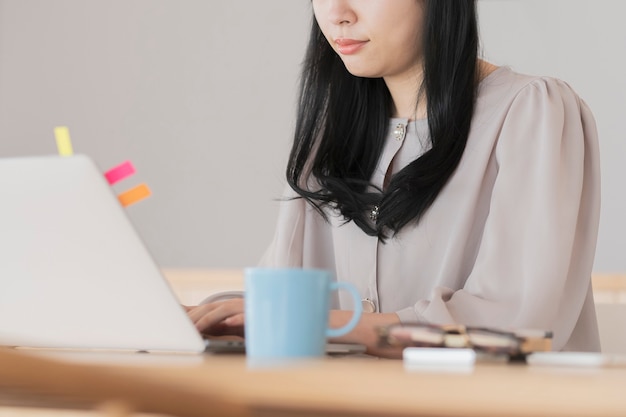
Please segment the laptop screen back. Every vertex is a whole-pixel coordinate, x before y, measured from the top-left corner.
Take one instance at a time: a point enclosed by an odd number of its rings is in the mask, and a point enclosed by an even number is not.
[[[0,191],[2,198],[0,205],[0,345],[51,348],[189,352],[203,352],[204,342],[180,305],[135,230],[103,175],[88,157],[78,155],[70,157],[33,157],[0,159]]]

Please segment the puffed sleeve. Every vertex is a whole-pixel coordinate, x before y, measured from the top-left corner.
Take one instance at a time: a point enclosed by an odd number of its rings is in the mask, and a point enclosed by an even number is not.
[[[296,198],[297,194],[288,186],[286,186],[280,204],[278,219],[273,240],[262,257],[259,266],[270,267],[302,267],[304,236],[304,228],[306,204],[305,200],[301,198]]]
[[[435,289],[431,299],[418,301],[412,313],[424,320],[437,323],[460,322],[471,325],[550,329],[554,331],[553,349],[562,349],[568,342],[583,310],[589,305],[591,275],[598,231],[600,199],[600,176],[598,143],[595,122],[589,108],[563,81],[541,77],[522,88],[512,103],[502,126],[495,150],[497,173],[490,202],[488,215],[475,264],[462,289],[455,291],[440,287]]]

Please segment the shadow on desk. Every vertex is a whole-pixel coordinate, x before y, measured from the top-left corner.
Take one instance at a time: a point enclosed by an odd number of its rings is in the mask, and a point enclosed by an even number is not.
[[[208,392],[206,387],[199,387],[198,391],[181,387],[166,380],[155,380],[133,374],[131,370],[108,366],[63,362],[7,348],[0,348],[0,405],[89,410],[98,409],[111,417],[129,416],[135,413],[153,413],[184,417],[196,417],[217,416],[236,417],[248,415],[247,409],[228,395]]]

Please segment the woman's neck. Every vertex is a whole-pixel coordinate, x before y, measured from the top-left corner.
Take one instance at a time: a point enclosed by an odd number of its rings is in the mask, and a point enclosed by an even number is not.
[[[423,72],[420,72],[402,76],[390,77],[385,77],[385,82],[390,92],[393,103],[393,108],[392,117],[403,118],[411,120],[427,119],[427,104],[425,95],[420,93],[420,89],[423,81]],[[478,59],[478,66],[479,82],[498,68],[498,67],[488,62]]]
[[[418,97],[418,93],[423,81],[423,74],[421,71],[418,73],[413,73],[409,75],[389,77],[385,77],[384,79],[391,96],[393,105],[392,114],[393,117],[404,118],[413,120],[426,118],[426,106],[425,97]]]

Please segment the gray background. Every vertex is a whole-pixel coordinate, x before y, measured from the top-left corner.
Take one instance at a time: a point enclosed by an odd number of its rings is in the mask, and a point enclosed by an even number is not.
[[[153,197],[128,208],[129,216],[159,264],[168,267],[240,267],[255,264],[271,238],[276,219],[277,202],[284,183],[283,172],[291,138],[299,68],[307,38],[310,19],[310,2],[306,0],[0,0],[0,157],[57,153],[52,129],[58,125],[69,125],[75,152],[90,155],[104,171],[130,158],[139,173],[114,187],[118,193],[144,181],[153,189]],[[485,57],[495,63],[509,65],[522,72],[550,75],[567,80],[594,109],[601,137],[603,198],[602,217],[595,272],[626,272],[626,260],[623,256],[626,205],[622,184],[626,169],[622,163],[625,145],[622,113],[626,108],[626,82],[622,73],[626,63],[626,28],[622,21],[626,8],[624,0],[480,0],[480,15]]]

